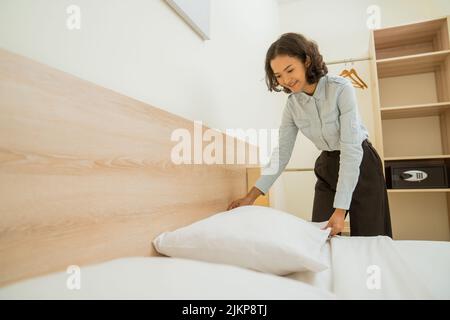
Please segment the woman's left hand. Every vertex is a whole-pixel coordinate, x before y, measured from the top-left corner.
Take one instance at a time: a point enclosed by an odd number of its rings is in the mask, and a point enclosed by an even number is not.
[[[346,210],[342,209],[335,209],[335,210],[328,222],[328,224],[323,229],[331,228],[331,231],[330,236],[333,236],[341,232],[344,228],[345,224],[344,219],[345,221],[345,216]]]

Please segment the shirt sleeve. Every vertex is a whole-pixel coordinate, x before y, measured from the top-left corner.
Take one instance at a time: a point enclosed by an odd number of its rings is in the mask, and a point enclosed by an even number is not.
[[[360,117],[359,116],[355,90],[350,82],[347,81],[338,97],[337,103],[340,114],[339,118],[340,122],[340,145],[341,147],[338,179],[334,201],[333,208],[349,209],[353,193],[358,181],[360,172],[360,166],[363,155],[362,140],[364,136],[362,130]]]
[[[289,99],[283,111],[282,119],[278,134],[278,145],[274,148],[269,161],[267,165],[262,169],[262,173],[260,177],[255,183],[255,187],[265,194],[267,193],[272,185],[284,170],[290,159],[298,132],[298,128],[295,123],[289,106]]]

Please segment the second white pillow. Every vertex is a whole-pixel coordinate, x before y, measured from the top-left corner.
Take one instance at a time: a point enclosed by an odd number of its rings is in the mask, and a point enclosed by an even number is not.
[[[329,267],[321,258],[320,252],[328,237],[331,229],[321,230],[308,222],[290,214],[267,207],[257,206],[246,206],[219,213],[212,216],[171,232],[165,232],[152,241],[157,251],[168,256],[234,265],[272,274],[285,275],[294,272],[309,270],[315,272],[324,270]]]

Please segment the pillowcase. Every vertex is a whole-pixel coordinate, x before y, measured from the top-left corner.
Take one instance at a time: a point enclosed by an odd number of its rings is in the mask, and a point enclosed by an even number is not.
[[[222,212],[171,232],[165,232],[153,240],[153,244],[156,250],[163,255],[233,265],[273,274],[282,275],[306,270],[317,272],[327,269],[328,265],[321,257],[320,252],[328,237],[331,229],[321,230],[310,223],[291,214],[267,207],[253,205],[240,207],[228,211]]]

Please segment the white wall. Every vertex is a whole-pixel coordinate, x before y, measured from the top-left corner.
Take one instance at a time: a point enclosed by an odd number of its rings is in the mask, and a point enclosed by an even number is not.
[[[371,5],[379,6],[381,15],[380,28],[409,23],[450,15],[450,1],[446,0],[342,0],[338,1],[328,0],[285,0],[280,2],[280,20],[281,32],[298,32],[316,41],[326,61],[330,61],[368,56],[369,33],[366,24],[368,17],[367,8]]]
[[[206,125],[223,130],[227,128],[278,128],[282,105],[281,97],[268,92],[262,79],[264,75],[264,58],[268,47],[279,34],[278,5],[275,0],[213,0],[211,7],[211,40],[204,41],[162,0],[0,0],[0,47],[18,53],[90,81],[192,120],[201,120]],[[81,8],[81,29],[69,31],[66,25],[67,16],[66,9],[71,3]]]

